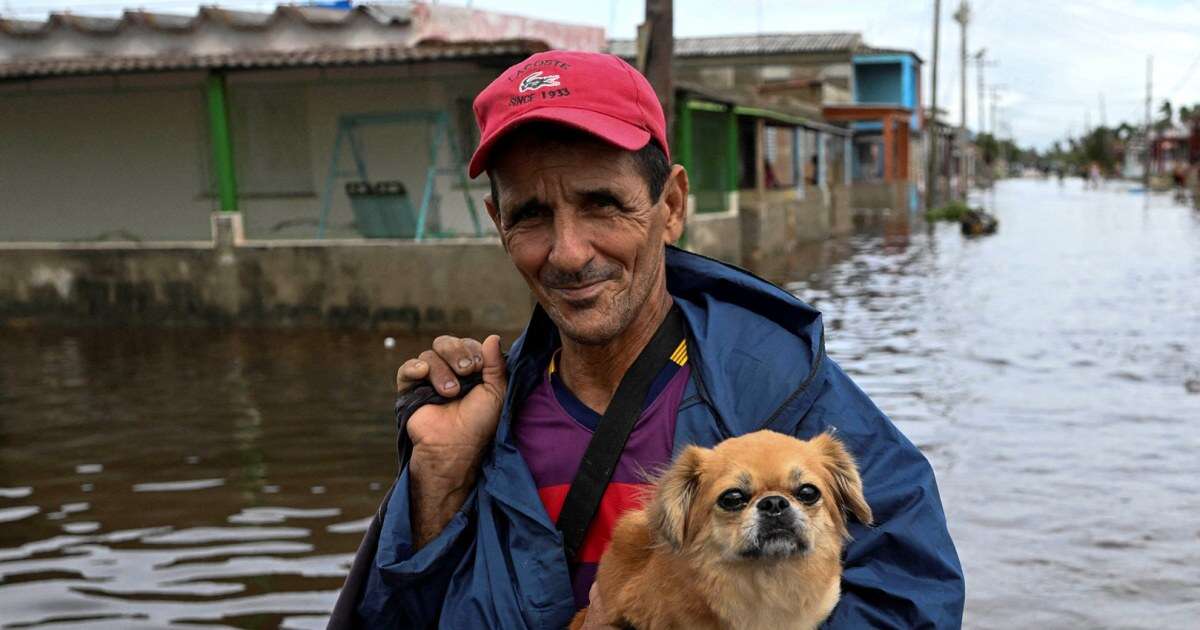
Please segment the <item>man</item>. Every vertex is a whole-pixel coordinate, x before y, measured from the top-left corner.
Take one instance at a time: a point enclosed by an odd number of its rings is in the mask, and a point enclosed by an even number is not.
[[[399,389],[428,381],[450,403],[421,407],[406,423],[403,452],[412,452],[361,547],[330,627],[562,628],[587,601],[594,570],[617,515],[634,504],[639,480],[630,470],[659,468],[686,444],[712,445],[725,438],[767,428],[805,438],[834,429],[859,461],[868,500],[878,522],[871,528],[855,522],[846,555],[842,599],[826,625],[837,628],[959,627],[964,581],[927,460],[824,353],[820,314],[788,293],[741,270],[669,247],[683,234],[689,181],[682,166],[670,166],[664,117],[650,85],[632,67],[611,55],[552,51],[538,54],[504,72],[474,102],[482,139],[469,167],[472,178],[486,169],[493,189],[486,206],[508,254],[538,300],[530,324],[503,360],[498,336],[477,340],[440,336],[429,350],[399,368]],[[554,521],[586,445],[625,374],[667,317],[682,317],[687,335],[655,379],[579,555],[568,562]],[[460,378],[482,372],[482,383],[460,398]]]

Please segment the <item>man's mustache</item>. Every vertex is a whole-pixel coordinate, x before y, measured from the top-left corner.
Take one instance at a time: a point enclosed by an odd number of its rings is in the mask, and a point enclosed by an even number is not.
[[[552,289],[564,289],[581,287],[608,280],[619,279],[621,272],[619,265],[598,263],[592,260],[582,268],[576,271],[567,271],[548,265],[543,267],[539,275],[539,280],[543,286]]]

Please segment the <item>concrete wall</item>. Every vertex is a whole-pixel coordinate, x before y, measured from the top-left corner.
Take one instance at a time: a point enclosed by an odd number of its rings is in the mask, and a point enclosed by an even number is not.
[[[3,83],[0,91],[0,241],[144,240],[149,241],[209,239],[209,214],[216,209],[202,73],[171,73],[114,77],[91,77]],[[348,113],[446,110],[457,137],[472,134],[461,145],[473,146],[474,130],[469,108],[471,99],[494,76],[495,70],[464,62],[383,67],[234,73],[228,78],[232,129],[240,191],[239,202],[250,238],[314,238],[340,114]],[[401,179],[418,207],[429,161],[430,128],[414,124],[366,129],[361,136],[371,179]],[[441,228],[473,235],[460,184],[455,177],[441,176],[436,186]],[[328,237],[357,237],[343,179],[336,181]],[[481,202],[487,188],[485,178],[468,186],[485,229],[491,229]],[[450,166],[449,146],[441,146],[440,164]],[[349,169],[353,162],[346,151],[342,167]]]
[[[833,196],[829,190],[814,186],[807,186],[803,196],[795,189],[755,191],[745,190],[739,192],[739,224],[741,240],[741,264],[754,271],[770,274],[778,265],[779,259],[787,255],[796,245],[828,239],[833,233],[833,223],[836,215],[833,204]]]
[[[728,212],[696,214],[689,217],[687,225],[687,249],[703,255],[737,265],[742,265],[742,242],[739,216],[737,210]]]
[[[494,72],[471,64],[432,64],[388,68],[346,69],[321,73],[315,71],[261,72],[237,76],[230,81],[230,92],[235,100],[242,94],[267,94],[274,90],[289,92],[305,102],[310,170],[308,191],[296,190],[297,194],[243,199],[240,205],[245,217],[248,238],[314,238],[337,131],[339,115],[370,112],[404,112],[443,110],[448,114],[461,159],[469,158],[464,149],[474,145],[475,131],[469,108],[472,98],[494,78]],[[419,207],[429,165],[431,129],[423,124],[415,123],[364,128],[359,135],[371,180],[402,180],[415,207]],[[436,180],[434,228],[471,236],[475,227],[470,220],[459,179],[450,175],[441,175]],[[344,184],[357,176],[338,178],[334,185],[327,237],[358,238]],[[494,233],[481,200],[488,191],[486,179],[482,177],[468,186],[482,226],[487,233]],[[449,145],[439,146],[439,167],[449,168],[452,164]],[[354,171],[349,148],[343,146],[341,161],[342,170]]]
[[[907,182],[856,182],[849,187],[849,203],[852,208],[859,209],[889,209],[897,211],[906,212],[910,210],[910,189],[912,185]]]
[[[0,327],[50,323],[77,325],[192,325],[373,327],[400,332],[439,333],[448,331],[517,330],[524,326],[533,303],[527,288],[496,239],[469,239],[428,243],[404,241],[245,242],[234,247],[229,238],[219,238],[215,247],[213,241],[171,245],[89,244],[0,248]]]
[[[831,211],[830,228],[832,236],[844,236],[850,234],[854,229],[853,213],[851,203],[851,188],[844,185],[830,186],[831,200],[830,213]]]
[[[209,215],[216,201],[199,195],[202,180],[199,164],[204,159],[205,112],[200,74],[172,74],[149,79],[129,77],[116,86],[112,79],[98,78],[41,81],[34,84],[0,83],[0,224],[0,241],[45,241],[106,239],[191,240],[209,238]]]

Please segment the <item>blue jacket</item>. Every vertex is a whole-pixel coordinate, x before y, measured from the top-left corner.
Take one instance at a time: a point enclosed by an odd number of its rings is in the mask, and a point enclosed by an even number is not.
[[[691,443],[710,447],[722,439],[766,428],[807,438],[832,428],[854,454],[860,466],[866,496],[877,522],[873,528],[854,523],[845,555],[842,598],[826,624],[826,628],[960,628],[964,601],[964,577],[946,524],[931,466],[914,446],[824,352],[821,313],[781,289],[742,270],[671,247],[667,254],[667,285],[687,320],[693,377],[680,404],[675,435],[675,450]],[[461,510],[436,539],[414,553],[407,468],[403,468],[359,552],[330,627],[407,628],[564,628],[576,610],[559,534],[543,508],[533,480],[515,444],[512,428],[514,410],[534,386],[558,340],[553,323],[537,308],[528,327],[510,350],[508,364],[510,382],[493,449],[486,455],[476,487]]]

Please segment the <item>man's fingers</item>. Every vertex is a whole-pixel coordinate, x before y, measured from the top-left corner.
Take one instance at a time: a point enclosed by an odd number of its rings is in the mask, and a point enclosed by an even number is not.
[[[427,379],[439,394],[446,397],[456,397],[459,393],[459,382],[455,373],[439,354],[432,350],[427,350],[420,355],[418,359],[428,364],[429,371]]]
[[[429,372],[428,364],[419,359],[410,359],[403,364],[397,371],[396,384],[397,392],[403,392],[409,389],[416,384],[426,380]]]
[[[481,363],[480,358],[477,352],[472,352],[465,339],[444,335],[434,340],[432,349],[448,364],[457,375],[464,376],[478,371]]]
[[[499,335],[489,335],[482,344],[482,376],[483,382],[493,388],[495,393],[503,400],[507,385],[505,364],[501,349],[501,341]]]
[[[482,343],[479,341],[472,338],[461,338],[464,346],[473,359],[475,364],[475,370],[481,369],[483,364],[483,358]]]

